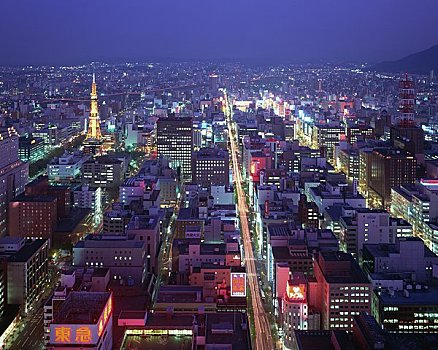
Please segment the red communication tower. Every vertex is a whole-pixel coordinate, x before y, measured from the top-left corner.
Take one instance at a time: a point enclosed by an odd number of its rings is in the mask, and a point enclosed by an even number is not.
[[[414,85],[414,81],[410,78],[406,72],[405,79],[400,80],[399,85],[399,110],[400,114],[399,121],[399,125],[403,127],[411,127],[415,125],[415,98],[416,100]]]

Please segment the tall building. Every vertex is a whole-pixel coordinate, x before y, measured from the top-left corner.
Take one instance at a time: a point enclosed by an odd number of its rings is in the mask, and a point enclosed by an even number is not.
[[[170,161],[171,168],[176,169],[181,180],[191,181],[191,165],[193,146],[193,135],[192,131],[193,127],[193,123],[192,118],[169,116],[161,118],[157,121],[157,146],[158,156],[162,156]]]
[[[9,235],[13,237],[25,237],[53,239],[53,233],[56,227],[57,221],[57,212],[58,202],[56,197],[48,195],[28,196],[21,195],[9,203]]]
[[[28,137],[24,136],[19,138],[19,157],[22,161],[26,161],[35,162],[40,159],[41,159],[46,155],[44,143],[42,139],[40,138]]]
[[[384,290],[378,293],[374,293],[373,300],[373,315],[381,327],[387,332],[392,333],[397,332],[399,337],[399,333],[429,333],[436,334],[438,331],[437,316],[438,294],[438,288],[435,286],[428,287],[407,285],[405,290]],[[413,348],[419,348],[414,345]]]
[[[58,158],[54,158],[47,166],[48,178],[50,182],[61,183],[71,183],[71,181],[80,177],[81,173],[81,168],[84,162],[88,160],[90,156],[84,156],[81,154],[72,154],[66,153]]]
[[[434,253],[438,253],[438,236],[434,234],[433,228],[438,221],[438,181],[422,179],[414,184],[400,186],[391,190],[391,211],[392,215],[405,220],[412,225],[414,235],[422,238],[425,243]]]
[[[104,189],[109,188],[118,188],[122,183],[124,172],[124,163],[122,160],[109,157],[105,156],[101,156],[96,158],[88,160],[83,164],[82,169],[82,183],[87,184],[91,187],[100,187]]]
[[[229,186],[229,155],[226,150],[215,148],[203,148],[198,151],[193,153],[192,160],[192,182],[199,184],[201,187],[208,188],[212,185],[222,185]]]
[[[353,327],[353,317],[361,312],[371,312],[371,284],[354,259],[351,254],[340,252],[320,252],[314,263],[314,274],[317,281],[317,290],[314,294],[311,290],[317,311],[321,312],[321,325],[323,329],[342,330],[352,331]]]
[[[31,308],[36,306],[43,296],[49,276],[48,274],[49,256],[50,245],[47,239],[26,240],[23,238],[4,237],[0,242],[0,257],[7,259],[7,296],[8,304],[20,304],[22,314],[26,314]]]
[[[7,232],[8,225],[7,221],[8,215],[9,202],[16,196],[24,192],[26,183],[27,183],[29,174],[29,164],[22,162],[19,158],[19,139],[18,134],[13,127],[9,128],[0,128],[0,212],[0,237],[5,236]]]
[[[376,192],[384,207],[386,207],[390,204],[391,196],[391,189],[406,184],[414,183],[416,178],[416,168],[417,162],[413,155],[405,151],[388,148],[375,148],[370,156],[371,176],[369,180],[369,187]]]
[[[403,125],[392,125],[390,129],[390,137],[391,143],[393,147],[402,149],[406,150],[412,154],[416,156],[417,161],[422,162],[424,159],[424,150],[425,136],[424,131],[421,127],[415,126],[407,126]]]

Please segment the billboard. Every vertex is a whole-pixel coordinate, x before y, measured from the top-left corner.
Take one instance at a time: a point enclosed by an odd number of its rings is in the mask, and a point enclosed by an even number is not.
[[[234,297],[246,297],[246,273],[231,273],[231,296]]]
[[[71,324],[50,324],[50,344],[63,344],[67,345],[74,344],[80,345],[81,344],[87,345],[85,344],[93,345],[97,344],[99,340],[97,325]]]
[[[306,288],[305,284],[293,285],[292,285],[288,283],[286,293],[287,291],[287,296],[290,301],[305,302],[306,298]]]
[[[56,324],[52,323],[50,326],[50,344],[63,345],[94,345],[98,344],[99,339],[103,332],[108,322],[112,322],[111,318],[112,312],[112,297],[110,297],[107,302],[99,319],[96,324]]]

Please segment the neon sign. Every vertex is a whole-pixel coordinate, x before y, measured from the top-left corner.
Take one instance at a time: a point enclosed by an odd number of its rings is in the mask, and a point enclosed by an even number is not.
[[[94,325],[51,325],[51,343],[64,344],[96,344],[99,338],[96,334],[95,327]]]
[[[231,296],[234,297],[246,297],[246,273],[231,273]]]
[[[300,301],[305,301],[305,286],[304,284],[296,285],[290,285],[288,282],[286,292],[287,292],[287,296],[289,300]]]
[[[58,344],[71,345],[75,344],[79,345],[84,344],[98,344],[99,339],[108,323],[111,322],[112,308],[112,297],[110,297],[107,302],[97,323],[88,325],[80,324],[50,324],[50,344]]]

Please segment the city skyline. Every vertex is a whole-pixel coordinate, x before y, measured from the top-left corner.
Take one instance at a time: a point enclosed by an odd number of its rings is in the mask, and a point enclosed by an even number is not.
[[[438,348],[438,45],[436,35],[437,1],[379,0],[302,0],[144,1],[136,0],[14,1],[0,1],[2,43],[0,59],[0,349],[15,350],[207,350],[216,349],[239,350],[428,350]]]

